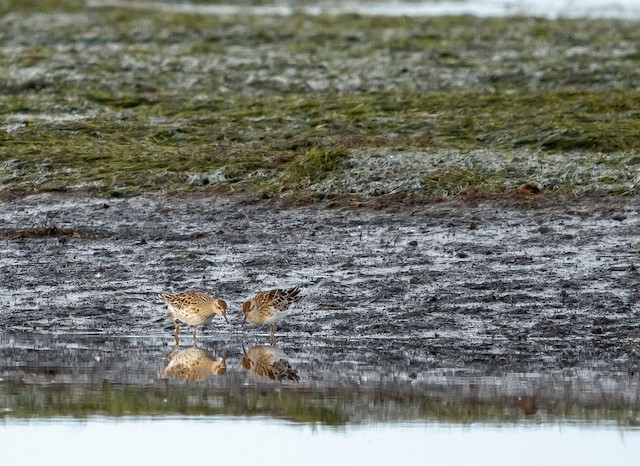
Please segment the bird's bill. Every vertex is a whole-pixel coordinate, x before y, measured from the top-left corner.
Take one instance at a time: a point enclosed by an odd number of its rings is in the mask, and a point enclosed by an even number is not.
[[[224,319],[226,323],[229,323],[226,313],[226,312],[222,314]]]
[[[245,313],[242,323],[243,326],[246,322],[247,320],[247,317]]]

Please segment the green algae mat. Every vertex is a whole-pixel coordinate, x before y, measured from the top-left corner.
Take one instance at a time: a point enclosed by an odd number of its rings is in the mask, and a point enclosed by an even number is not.
[[[351,15],[223,16],[161,12],[131,8],[86,7],[83,2],[6,2],[0,4],[0,194],[9,195],[48,191],[79,191],[111,196],[190,191],[244,192],[252,196],[314,199],[345,195],[371,197],[389,195],[446,197],[471,192],[492,194],[510,192],[524,183],[534,183],[546,192],[562,194],[598,193],[627,195],[639,193],[640,143],[640,29],[637,22],[608,20],[549,20],[530,18],[481,19],[469,17],[391,18]]]

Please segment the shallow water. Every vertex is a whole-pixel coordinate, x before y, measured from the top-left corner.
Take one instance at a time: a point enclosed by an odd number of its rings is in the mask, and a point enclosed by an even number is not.
[[[502,370],[485,371],[464,367],[412,368],[410,363],[396,360],[371,340],[359,344],[353,340],[300,338],[288,339],[275,348],[265,345],[265,338],[223,334],[199,339],[200,349],[194,350],[189,338],[183,338],[184,346],[174,347],[172,336],[128,337],[57,334],[46,337],[0,335],[0,353],[4,362],[0,370],[0,404],[3,418],[11,420],[108,417],[117,420],[132,416],[162,418],[180,416],[265,417],[309,425],[342,427],[386,423],[486,423],[500,425],[578,424],[613,425],[633,429],[640,421],[640,381],[636,374],[608,371],[600,367],[529,372]],[[273,372],[256,370],[254,365],[244,363],[257,350],[276,352],[278,364],[285,364],[295,377],[275,377]],[[180,355],[195,352],[217,362],[215,371],[202,374],[203,360],[183,360]],[[179,361],[183,362],[180,371],[170,371],[166,368]],[[223,360],[224,371],[218,370]]]
[[[585,427],[573,425],[514,426],[506,427],[487,425],[462,426],[455,424],[379,424],[338,429],[300,425],[267,419],[225,418],[126,419],[118,420],[95,418],[80,422],[59,419],[48,422],[10,422],[1,427],[4,464],[86,465],[89,458],[92,465],[132,464],[135,460],[150,464],[171,464],[197,461],[228,465],[243,464],[279,465],[288,464],[324,465],[330,457],[332,464],[358,464],[383,465],[424,461],[430,464],[517,465],[541,465],[579,464],[583,466],[609,464],[634,464],[640,444],[640,433],[636,430],[622,430],[608,426]],[[24,448],[24,437],[38,438],[38,448]]]
[[[162,1],[141,1],[133,3],[119,0],[91,0],[87,3],[92,6],[104,6],[110,4],[119,6],[191,13],[224,15],[231,14],[290,15],[299,12],[316,15],[321,14],[354,14],[382,16],[423,16],[472,15],[481,17],[528,16],[551,18],[605,18],[636,19],[640,18],[640,6],[636,0],[499,0],[405,1],[388,0],[369,2],[365,1],[311,0],[275,0],[271,2],[250,2],[240,5],[231,3],[225,4],[200,4],[196,2]]]
[[[172,336],[168,335],[118,337],[114,336],[59,334],[44,337],[0,334],[0,349],[4,363],[0,371],[0,440],[3,464],[85,465],[88,459],[95,465],[189,461],[214,461],[223,464],[325,464],[329,456],[334,464],[384,464],[428,458],[429,464],[528,465],[632,463],[640,445],[640,382],[637,375],[590,369],[521,373],[505,371],[491,375],[463,368],[443,368],[413,372],[385,358],[372,359],[360,346],[336,340],[286,339],[278,348],[299,376],[299,382],[270,380],[245,368],[240,360],[267,336],[248,337],[231,333],[200,338],[201,348],[217,360],[225,358],[227,371],[196,382],[175,377],[161,378],[170,354],[175,360],[180,352],[191,349],[189,336],[180,340],[185,346],[174,352]],[[32,447],[32,438],[38,438],[38,448]]]

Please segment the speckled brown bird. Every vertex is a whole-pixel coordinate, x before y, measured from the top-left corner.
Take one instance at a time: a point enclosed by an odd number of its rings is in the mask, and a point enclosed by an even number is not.
[[[191,347],[178,352],[172,356],[168,365],[159,374],[159,378],[179,378],[188,381],[192,381],[201,382],[212,376],[226,374],[226,359],[217,359],[208,351],[199,348]]]
[[[271,344],[275,346],[275,338],[276,324],[285,316],[290,304],[294,302],[298,297],[300,291],[299,287],[287,289],[276,289],[259,292],[252,298],[243,303],[244,321],[248,321],[255,324],[265,325],[269,325],[271,333],[270,340]]]
[[[265,378],[282,381],[283,380],[289,380],[298,382],[300,378],[296,370],[292,368],[285,353],[279,348],[274,346],[256,346],[245,352],[242,361],[243,368],[250,370],[260,377]]]
[[[168,316],[175,325],[174,337],[178,338],[180,327],[177,320],[193,326],[193,333],[194,345],[197,343],[196,336],[198,326],[211,322],[216,315],[222,315],[224,319],[228,322],[226,314],[227,310],[227,306],[226,302],[201,291],[187,291],[175,295],[163,294],[157,296],[168,305],[169,309]]]

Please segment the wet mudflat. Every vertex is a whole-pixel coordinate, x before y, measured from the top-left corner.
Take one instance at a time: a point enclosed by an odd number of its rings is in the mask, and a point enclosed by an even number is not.
[[[638,300],[639,215],[637,199],[526,197],[419,204],[325,203],[294,207],[271,202],[254,204],[241,198],[208,196],[113,199],[47,194],[5,200],[0,206],[0,290],[5,304],[0,314],[1,390],[6,417],[89,415],[262,414],[305,422],[337,424],[390,420],[506,421],[524,419],[602,419],[630,426],[637,424],[638,389],[637,372]],[[199,331],[199,344],[214,360],[226,360],[226,370],[197,382],[159,377],[173,348],[172,327],[156,294],[194,288],[213,291],[229,302],[229,325],[219,319]],[[301,380],[274,381],[251,372],[241,362],[252,347],[268,345],[268,329],[241,323],[241,303],[259,289],[301,285],[305,294],[278,331],[278,348]],[[189,329],[183,330],[178,351],[193,346]]]

